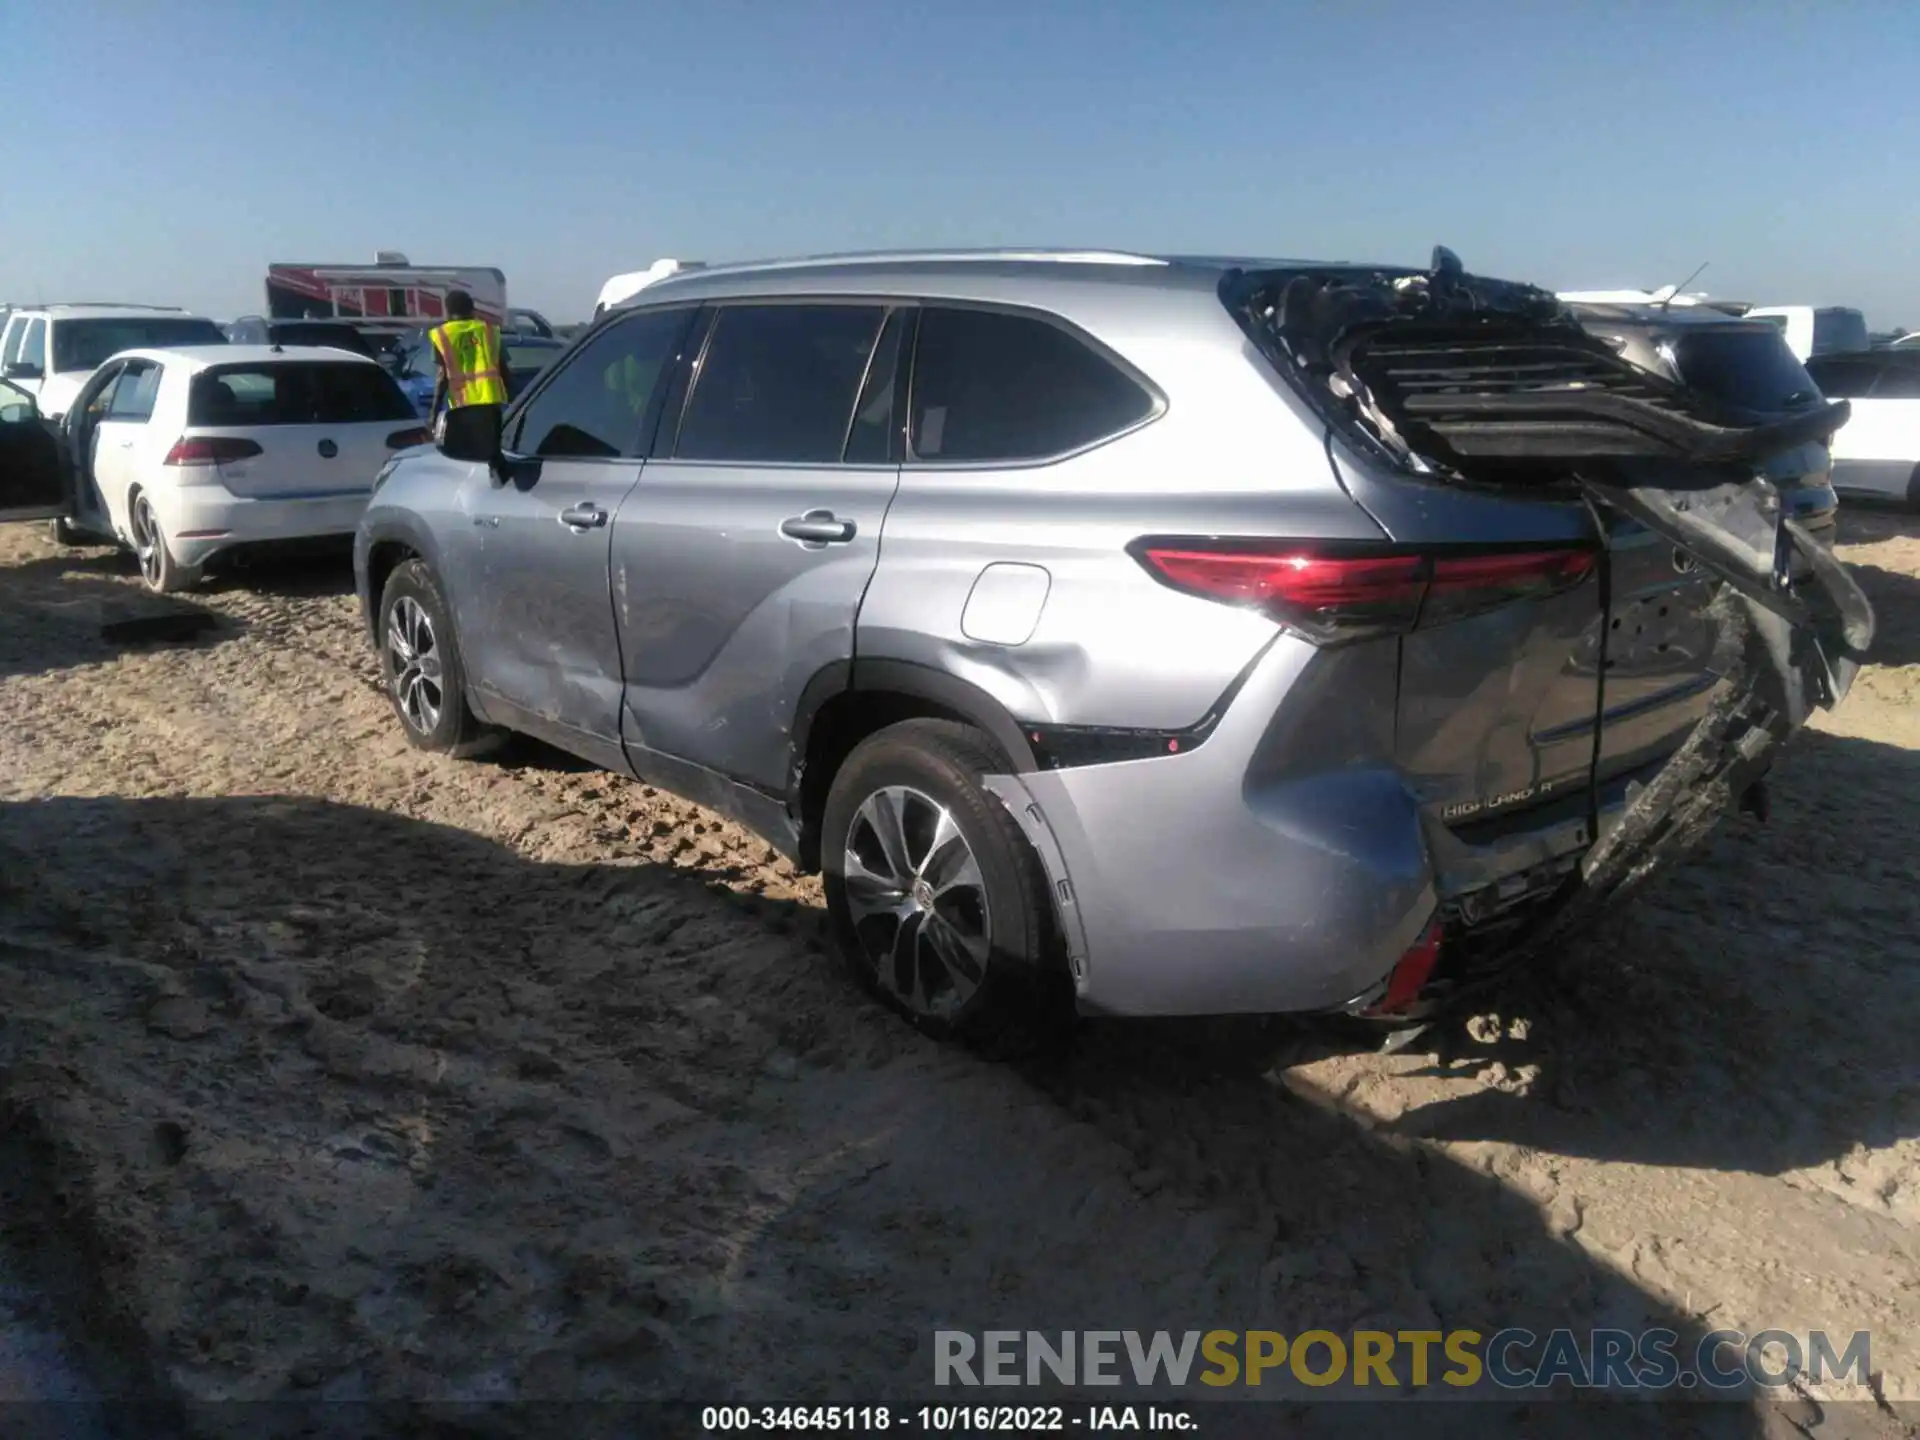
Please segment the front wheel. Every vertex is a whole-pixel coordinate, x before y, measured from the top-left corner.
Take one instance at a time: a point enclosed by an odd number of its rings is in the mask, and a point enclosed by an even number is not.
[[[172,556],[162,527],[150,499],[143,493],[136,493],[131,502],[130,527],[135,553],[143,581],[150,590],[159,594],[176,594],[191,589],[201,579],[198,567],[183,565]]]
[[[495,747],[502,738],[500,732],[482,724],[467,706],[464,670],[446,605],[430,568],[416,558],[397,567],[385,583],[380,606],[380,650],[388,694],[410,746],[465,759]]]
[[[923,1031],[940,1038],[957,1037],[999,1053],[1025,1052],[1057,1042],[1065,1035],[1072,997],[1043,869],[1014,819],[979,779],[1007,767],[985,736],[969,727],[940,720],[912,720],[888,727],[858,745],[833,779],[822,820],[823,875],[830,922],[837,946],[858,981]]]

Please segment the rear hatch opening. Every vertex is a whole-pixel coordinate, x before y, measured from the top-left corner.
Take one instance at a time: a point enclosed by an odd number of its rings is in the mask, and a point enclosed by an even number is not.
[[[1548,290],[1471,275],[1442,247],[1427,272],[1326,266],[1227,273],[1220,296],[1258,348],[1354,455],[1407,484],[1454,487],[1527,505],[1585,511],[1590,583],[1522,595],[1506,612],[1427,617],[1403,626],[1397,755],[1431,825],[1470,848],[1510,820],[1523,828],[1540,808],[1582,804],[1589,817],[1577,852],[1501,874],[1477,891],[1453,894],[1435,916],[1437,952],[1414,957],[1422,995],[1393,994],[1394,1010],[1406,1017],[1559,938],[1607,897],[1639,882],[1669,855],[1692,844],[1766,772],[1775,747],[1816,709],[1839,703],[1874,635],[1874,613],[1845,569],[1796,518],[1769,474],[1787,452],[1826,444],[1850,410],[1778,387],[1731,393],[1631,363]],[[1385,553],[1472,540],[1438,533],[1394,536]],[[1380,1014],[1382,994],[1367,994],[1349,1008]]]
[[[1760,409],[1634,365],[1583,326],[1571,306],[1536,286],[1469,275],[1450,251],[1437,246],[1428,272],[1336,267],[1226,273],[1221,297],[1265,354],[1338,433],[1407,473],[1476,488],[1528,493],[1573,490],[1665,537],[1695,563],[1799,629],[1815,630],[1826,651],[1821,704],[1835,704],[1839,662],[1864,654],[1874,631],[1871,608],[1838,563],[1806,553],[1818,546],[1788,511],[1763,471],[1781,453],[1828,440],[1850,417],[1846,401]]]

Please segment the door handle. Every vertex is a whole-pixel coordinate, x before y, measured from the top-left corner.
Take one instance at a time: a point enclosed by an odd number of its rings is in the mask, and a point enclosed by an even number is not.
[[[853,539],[858,529],[854,521],[838,519],[829,509],[815,509],[796,517],[789,517],[780,524],[780,533],[785,537],[810,544],[844,543]]]
[[[608,512],[590,501],[566,509],[559,513],[559,521],[580,534],[589,529],[604,526],[608,517]]]

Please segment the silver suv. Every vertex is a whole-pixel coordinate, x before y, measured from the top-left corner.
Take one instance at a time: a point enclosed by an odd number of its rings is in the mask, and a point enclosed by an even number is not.
[[[409,450],[383,469],[355,548],[359,595],[407,737],[420,748],[468,755],[510,729],[728,813],[823,875],[833,931],[859,976],[927,1030],[982,1038],[1019,1030],[1069,996],[1084,1013],[1344,1012],[1406,1023],[1546,947],[1758,786],[1778,740],[1845,693],[1874,624],[1865,599],[1759,474],[1767,457],[1824,440],[1847,418],[1844,404],[1756,414],[1626,362],[1545,291],[1471,276],[1442,249],[1429,270],[1052,252],[835,257],[691,271],[662,281],[597,320],[508,412],[502,456]]]

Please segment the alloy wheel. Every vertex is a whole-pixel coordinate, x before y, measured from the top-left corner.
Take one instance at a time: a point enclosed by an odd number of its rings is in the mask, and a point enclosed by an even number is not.
[[[845,838],[845,892],[856,944],[881,986],[915,1014],[933,1018],[948,1018],[963,1007],[984,981],[990,953],[991,918],[980,864],[950,812],[922,792],[902,785],[877,789],[858,807]]]
[[[390,609],[386,637],[391,688],[397,705],[407,725],[421,735],[430,734],[438,726],[444,702],[442,662],[430,616],[415,598],[403,594]]]
[[[152,588],[158,588],[164,570],[163,539],[148,497],[141,495],[135,499],[131,521],[132,536],[136,555],[143,580]]]

